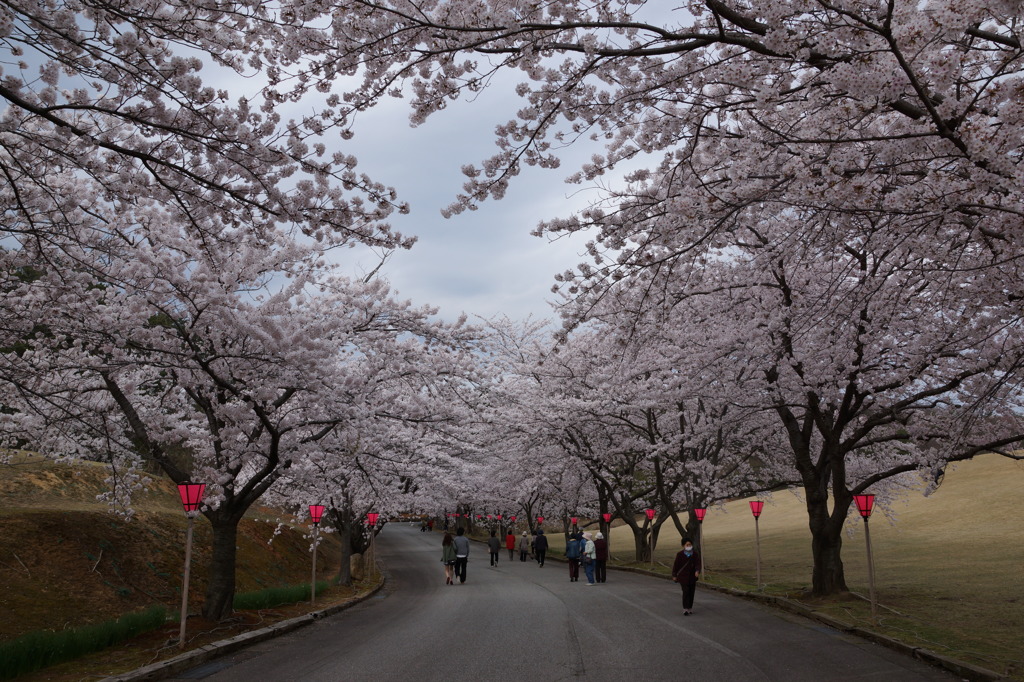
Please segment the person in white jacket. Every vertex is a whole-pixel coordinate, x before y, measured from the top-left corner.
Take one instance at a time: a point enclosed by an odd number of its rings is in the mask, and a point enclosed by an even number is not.
[[[595,579],[596,546],[590,532],[585,532],[583,535],[585,541],[585,545],[582,554],[582,559],[585,572],[587,579],[587,585],[591,586],[596,584]]]

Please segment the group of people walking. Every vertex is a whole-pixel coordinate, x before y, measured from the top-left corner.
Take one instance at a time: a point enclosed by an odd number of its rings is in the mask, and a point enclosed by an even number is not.
[[[608,543],[603,533],[575,532],[568,535],[565,555],[568,561],[570,582],[579,582],[579,568],[583,567],[588,586],[605,583],[607,578]],[[682,548],[676,555],[671,572],[672,580],[678,583],[682,590],[683,616],[692,615],[696,584],[701,571],[701,558],[690,538],[682,538]],[[445,567],[446,585],[454,585],[457,578],[460,583],[465,583],[470,544],[463,528],[459,526],[454,537],[446,531],[442,541],[442,562]],[[549,541],[540,528],[533,539],[525,530],[519,540],[511,531],[506,535],[504,543],[511,561],[517,548],[522,562],[532,553],[539,566],[543,567]],[[487,543],[492,567],[498,564],[502,544],[495,531],[491,531]]]
[[[455,579],[459,579],[460,583],[465,583],[467,571],[470,546],[469,540],[464,534],[464,529],[459,527],[454,539],[451,534],[446,532],[442,541],[442,561],[444,565],[447,585],[454,585]]]
[[[579,582],[579,569],[582,564],[588,586],[606,582],[606,564],[608,557],[608,545],[603,533],[599,532],[594,536],[589,532],[576,532],[570,534],[566,544],[566,558],[568,558],[570,582]]]

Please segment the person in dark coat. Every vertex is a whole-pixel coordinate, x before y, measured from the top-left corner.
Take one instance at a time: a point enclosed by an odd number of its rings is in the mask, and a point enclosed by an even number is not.
[[[496,535],[496,531],[492,530],[488,539],[488,544],[490,555],[490,566],[494,566],[498,563],[501,546],[501,541]]]
[[[544,567],[546,551],[548,548],[548,540],[544,533],[543,529],[538,529],[536,537],[534,541],[534,548],[536,559],[540,567]]]
[[[608,543],[603,534],[599,531],[595,537],[594,543],[595,545],[595,575],[597,583],[606,583],[606,565],[608,558]]]
[[[442,562],[444,566],[447,585],[454,585],[454,570],[457,558],[456,553],[456,548],[451,533],[445,533],[442,542]]]
[[[571,533],[567,541],[565,555],[568,561],[570,582],[576,582],[579,578],[579,571],[581,556],[581,545],[582,533]]]
[[[680,584],[682,591],[682,601],[685,616],[691,615],[693,607],[696,586],[700,571],[701,559],[690,538],[682,538],[682,550],[676,555],[671,574],[674,581]]]

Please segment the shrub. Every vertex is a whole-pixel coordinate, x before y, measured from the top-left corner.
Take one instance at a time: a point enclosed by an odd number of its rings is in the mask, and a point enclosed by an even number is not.
[[[262,609],[309,600],[311,596],[310,583],[290,586],[263,589],[258,591],[236,594],[233,603],[233,609],[246,610]],[[317,581],[317,590],[320,594],[328,588],[328,581]]]
[[[144,611],[126,614],[115,620],[59,631],[36,631],[7,642],[0,642],[0,679],[9,679],[100,650],[140,634],[160,627],[166,622],[168,614],[165,606],[155,605]]]

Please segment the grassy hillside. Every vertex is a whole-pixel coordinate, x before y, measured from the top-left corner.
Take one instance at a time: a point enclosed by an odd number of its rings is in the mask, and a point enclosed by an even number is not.
[[[186,522],[174,484],[165,479],[157,479],[149,491],[137,496],[135,516],[129,521],[109,512],[106,503],[94,499],[104,488],[104,467],[92,464],[71,467],[28,456],[9,466],[0,466],[0,613],[0,641],[35,630],[59,629],[103,621],[157,602],[175,610],[179,608]],[[237,577],[238,592],[309,582],[310,571],[309,541],[301,536],[304,528],[287,528],[268,544],[275,531],[277,512],[255,509],[240,525]],[[210,527],[201,516],[195,525],[190,612],[198,612],[206,584],[206,567],[210,552]],[[324,578],[337,571],[340,549],[332,535],[318,553],[318,570]]]
[[[941,487],[929,498],[916,493],[893,505],[894,518],[890,521],[877,509],[870,522],[880,613],[879,630],[909,643],[970,661],[1024,681],[1024,515],[1024,463],[989,454],[951,467]],[[812,566],[806,510],[800,497],[787,491],[768,498],[760,521],[762,577],[767,593],[784,594],[808,602]],[[754,522],[746,499],[710,509],[704,523],[707,579],[719,584],[753,590],[755,581]],[[868,595],[865,541],[862,522],[854,509],[850,517],[842,551],[848,585],[853,594]],[[857,624],[870,624],[869,604],[855,596],[815,604],[816,608]],[[670,565],[681,539],[669,524],[661,532],[655,560]],[[629,527],[621,526],[612,530],[612,553],[620,559],[631,560],[633,544]],[[561,534],[552,534],[553,541],[561,543]]]

